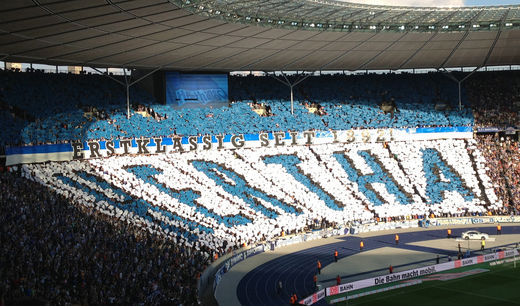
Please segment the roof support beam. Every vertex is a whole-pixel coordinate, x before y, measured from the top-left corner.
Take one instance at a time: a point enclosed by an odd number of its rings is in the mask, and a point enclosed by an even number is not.
[[[125,81],[124,83],[108,74],[103,73],[103,72],[98,69],[94,67],[89,67],[91,68],[98,72],[102,75],[104,75],[126,88],[126,92],[127,110],[127,119],[131,118],[130,117],[130,111],[129,113],[130,106],[129,108],[130,100],[130,95],[129,90],[130,86],[128,83],[127,75],[126,70],[124,67],[123,69]]]
[[[324,70],[324,68],[329,66],[348,54],[350,52],[364,43],[374,37],[378,33],[374,33],[373,35],[369,37],[366,41],[362,41],[357,44],[351,48],[333,59],[327,63],[321,66],[319,70]]]
[[[119,84],[123,86],[126,86],[126,83],[122,82],[119,80],[115,78],[108,74],[105,73],[107,72],[104,72],[95,67],[88,67],[96,71],[102,75],[106,75],[106,76]],[[125,75],[126,77],[126,73],[125,71]]]
[[[286,4],[282,3],[272,3],[274,2],[267,0],[263,0],[265,1],[258,2],[254,2],[254,1],[250,3],[248,1],[242,1],[242,3],[246,3],[247,2],[249,5],[241,7],[240,9],[243,10],[248,10],[252,8],[256,9],[256,12],[248,12],[251,16],[249,17],[253,18],[258,16],[258,12],[259,8],[275,9],[280,7]]]
[[[360,21],[368,22],[385,13],[389,11],[387,10],[383,10],[379,11],[377,13],[371,14],[368,16],[362,19],[356,20],[358,21],[362,22]]]
[[[191,43],[193,44],[188,44],[181,47],[175,48],[171,50],[166,51],[155,54],[142,58],[126,63],[125,64],[125,65],[129,65],[136,62],[152,58],[161,55],[166,54],[179,49],[189,46],[195,45],[197,43]],[[199,55],[210,53],[215,50],[219,48],[220,47],[214,47],[210,49],[202,52],[194,55]],[[187,58],[185,57],[181,58],[169,63],[168,65],[169,65],[180,62]],[[239,40],[232,42],[235,43],[239,41],[247,39],[249,37],[243,37]],[[269,29],[267,29],[259,33],[263,33],[269,31]],[[167,66],[167,65],[163,65],[163,66]]]
[[[458,41],[457,45],[452,49],[450,53],[438,67],[439,68],[444,68],[447,62],[451,59],[453,55],[458,49],[462,43],[466,38],[469,34],[469,28],[464,34],[462,38]]]
[[[131,49],[124,50],[119,52],[111,53],[111,54],[99,57],[89,60],[89,62],[95,62],[108,57],[124,53],[129,52],[156,45],[163,43],[163,41],[152,41],[150,44],[143,46]],[[137,38],[141,38],[142,36],[138,37],[130,37],[126,39],[106,44],[102,46],[92,48],[88,48],[64,54],[60,54],[59,56],[65,56],[72,55],[78,53],[96,49],[110,46],[125,42],[131,41]],[[195,33],[197,33],[200,31],[194,31],[190,33],[178,36],[173,39],[175,39]],[[162,32],[166,32],[172,29],[168,29],[166,30],[160,31],[152,34],[156,34]],[[185,25],[189,25],[197,23],[200,21],[198,21]],[[172,20],[177,19],[176,17]],[[129,30],[126,29],[122,31]],[[154,54],[154,56],[156,55],[158,54]],[[100,35],[103,36],[105,35]]]
[[[95,30],[102,33],[102,34],[87,38],[92,39],[110,35],[118,35],[126,39],[101,46],[99,48],[143,37],[147,35],[140,36],[124,35],[119,32],[123,32],[140,27],[128,28],[117,31],[111,32],[99,29],[98,27],[116,24],[123,21],[116,21],[97,25],[93,27],[84,25],[77,22],[84,19],[88,19],[92,17],[79,19],[75,21],[71,21],[70,19],[64,17],[59,14],[55,14],[51,9],[41,7],[51,14],[54,14],[66,20],[65,22],[51,25],[52,26],[63,24],[72,23],[82,27],[80,30],[64,31],[43,36],[36,38],[29,37],[25,35],[14,32],[12,33],[6,33],[15,36],[20,37],[25,39],[25,41],[36,40],[44,42],[50,45],[50,46],[41,47],[30,49],[16,55],[21,55],[25,53],[29,53],[51,47],[62,46],[67,46],[74,47],[73,43],[82,41],[84,39],[81,38],[63,43],[56,44],[55,42],[44,39],[56,35],[72,33],[76,31],[81,31],[87,29]],[[96,48],[81,48],[81,50],[58,55],[48,59],[76,54],[77,53],[94,49]],[[152,40],[152,45],[155,44],[162,43],[162,41],[156,40]],[[152,34],[155,34],[170,30],[174,27],[170,27],[167,29]],[[146,17],[155,15],[156,13],[141,17],[144,21]],[[183,17],[177,17],[166,21],[170,21]],[[37,0],[32,1],[40,5]],[[155,23],[150,21],[150,25]],[[132,19],[130,15],[128,20]],[[25,29],[22,31],[26,31],[29,29]],[[148,45],[140,48],[148,47]],[[134,19],[136,18],[134,14]],[[108,56],[114,55],[112,54]]]
[[[123,40],[112,43],[111,44],[124,42],[139,38],[150,40],[151,42],[160,43],[161,41],[146,38],[147,35],[157,34],[171,30],[171,28],[140,36],[133,36],[120,33],[139,28],[142,26],[135,26],[137,27],[123,29],[112,32],[102,32],[98,35],[75,39],[70,41],[59,43],[46,39],[58,35],[69,34],[83,31],[87,29],[93,29],[97,30],[97,28],[89,28],[91,27],[58,32],[37,37],[29,37],[25,35],[14,32],[7,32],[5,33],[11,35],[25,39],[15,43],[34,40],[41,41],[50,44],[51,46],[40,47],[32,49],[19,53],[19,55],[52,47],[61,46],[65,46],[74,47],[74,43],[83,41],[85,39],[94,39],[108,36],[109,35],[114,35],[121,36]],[[80,52],[83,52],[89,50],[89,48],[81,48],[80,51],[71,52],[59,55],[54,57],[70,55]],[[122,22],[120,21],[113,22],[98,25],[95,27],[113,25]],[[8,43],[6,44],[0,44],[0,46],[8,46],[13,43]],[[166,20],[167,21],[171,21],[182,17],[177,17],[172,19]],[[69,22],[63,22],[62,24],[66,24]],[[56,24],[50,25],[55,26]],[[22,30],[26,31],[27,29]],[[103,46],[110,45],[108,44]]]
[[[368,60],[366,61],[355,69],[356,70],[366,69],[366,66],[373,62],[374,60],[390,48],[400,40],[405,37],[408,33],[409,32],[405,32],[399,39],[395,40],[385,48],[379,52],[374,56]]]
[[[14,19],[7,21],[0,21],[0,24],[11,23],[29,20],[31,19],[43,17],[48,16],[48,14],[42,13],[42,15],[34,16],[29,17],[31,18],[20,18]],[[65,10],[59,13],[71,13],[83,10],[86,8],[73,8],[75,9]],[[41,5],[39,2],[37,3],[33,1],[34,5],[29,7],[24,7],[27,8],[38,7],[43,9],[41,10],[46,11],[46,10],[41,7]],[[92,9],[99,8],[105,6],[106,6],[106,4],[102,4],[100,5],[95,5],[88,7],[88,9]],[[0,10],[0,13],[6,13],[12,11],[16,11],[24,8],[15,8],[17,9],[4,10]],[[54,2],[51,4],[57,4],[69,2],[68,0],[64,0],[66,1],[60,1]],[[23,31],[27,30],[29,29],[23,29],[25,30]],[[55,25],[57,24],[53,24],[51,25]]]
[[[282,65],[282,70],[288,67],[294,63],[308,57],[309,56],[316,53],[317,51],[321,51],[322,49],[327,47],[332,44],[337,42],[337,41],[342,39],[349,35],[349,32],[346,33],[345,33],[337,40],[331,41],[326,44],[319,49],[314,50],[307,54],[299,58],[293,60],[283,66]]]
[[[302,82],[313,74],[314,72],[310,73],[306,75],[302,75],[302,77],[297,79],[297,80],[292,83],[291,82],[283,71],[280,72],[285,80],[285,81],[279,78],[273,73],[274,74],[270,74],[267,72],[264,73],[285,85],[289,87],[290,91],[291,112],[292,115],[294,115],[294,99],[293,88]]]
[[[237,53],[235,53],[225,57],[212,62],[203,66],[199,67],[199,69],[202,68],[207,67],[226,60],[231,58],[239,54],[247,52],[248,51],[252,49],[247,49]],[[290,32],[280,37],[276,38],[277,39],[279,39],[291,34],[292,34],[296,31],[290,31]],[[246,37],[244,37],[242,38],[232,43],[234,43],[246,39]],[[248,66],[243,66],[236,70],[241,70],[245,67],[247,67]],[[264,33],[268,31],[269,30],[266,30],[259,33],[258,34]],[[283,49],[274,53],[274,54],[279,53],[282,51],[283,51]],[[274,41],[275,39],[271,39],[268,43],[270,43]]]
[[[504,23],[510,11],[510,9],[508,9],[503,15],[500,22],[499,29],[497,32],[497,34],[484,60],[482,65],[483,67],[486,66],[489,59],[495,47],[495,46],[499,39],[501,35],[503,29]]]
[[[450,72],[443,67],[442,68],[446,76],[456,82],[458,86],[458,97],[459,111],[462,110],[461,96],[462,94],[462,83],[466,80],[481,68],[481,65],[480,67],[476,67],[473,71],[464,77],[460,80],[458,79]],[[438,69],[436,69],[440,72],[442,70]]]
[[[402,13],[395,15],[381,21],[380,23],[382,24],[397,23],[395,20],[397,19],[398,21],[398,18],[403,16],[409,13],[407,12],[409,11],[403,11]]]
[[[282,32],[299,31],[298,40],[317,33],[356,33],[351,35],[365,41],[373,39],[365,26],[374,25],[404,25],[408,32],[430,31],[426,43],[421,39],[413,49],[399,54],[404,56],[397,65],[389,67],[388,62],[383,63],[382,68],[425,67],[443,67],[453,65],[452,59],[459,59],[460,51],[468,40],[477,43],[473,33],[472,22],[495,23],[497,27],[482,27],[479,31],[494,32],[487,35],[488,50],[483,52],[477,60],[483,67],[491,62],[498,65],[511,60],[510,55],[496,60],[493,56],[503,38],[502,32],[506,30],[505,23],[520,11],[518,6],[481,7],[460,9],[403,8],[396,10],[381,6],[370,6],[309,1],[259,0],[242,1],[238,0],[196,0],[187,5],[182,0],[128,1],[104,0],[72,7],[66,6],[67,0],[26,0],[25,3],[0,6],[0,12],[13,15],[0,23],[0,46],[8,61],[22,61],[66,65],[80,65],[102,67],[140,67],[150,69],[177,58],[171,67],[175,69],[217,69],[230,70],[243,68],[283,70],[304,69],[361,69],[375,66],[393,47],[387,46],[366,58],[351,58],[361,47],[325,52],[326,47],[310,47],[297,55],[291,54],[292,47],[281,50],[277,47],[272,48],[272,43],[277,41],[267,39],[269,46],[250,47],[245,40],[238,44],[238,49],[226,49],[234,43],[222,45],[218,41],[220,35],[232,36],[229,40],[241,40],[246,34],[258,31],[232,32],[237,28],[248,29],[262,27],[259,31],[285,30]],[[449,31],[458,32],[450,47],[441,46],[445,55],[431,60],[426,57],[431,53],[424,51],[444,33],[442,25],[450,25]],[[250,12],[253,19],[257,13],[262,22],[244,20]],[[345,25],[362,25],[360,30],[343,28],[341,21]],[[147,27],[138,33],[150,33],[154,38],[136,33],[141,24]],[[168,40],[175,35],[187,36],[189,39]],[[317,26],[317,23],[340,25],[332,28]],[[196,55],[205,57],[200,63],[195,59],[185,60]],[[93,44],[85,45],[78,42],[90,38]],[[215,39],[207,43],[198,34]],[[456,21],[468,28],[453,28]],[[284,37],[284,45],[297,44],[297,40],[289,43]],[[407,31],[396,31],[394,35],[398,37]],[[387,44],[395,44],[395,38],[391,37]],[[328,39],[323,40],[319,44],[328,45]],[[518,44],[511,39],[513,50]],[[469,61],[463,60],[462,66],[467,66]],[[427,28],[432,25],[436,25],[435,30]],[[357,44],[356,38],[348,44]],[[300,25],[309,22],[308,28]],[[266,21],[270,18],[274,20],[272,24]],[[175,42],[180,44],[171,45],[166,42]],[[298,22],[294,26],[286,22]],[[516,28],[512,26],[511,31],[517,32]],[[222,13],[215,15],[216,9]],[[415,30],[414,25],[422,25]],[[209,62],[219,62],[212,66]]]
[[[478,16],[480,16],[484,10],[482,9],[469,20],[466,25],[467,26],[467,30],[465,32],[463,36],[459,41],[455,47],[450,53],[448,56],[439,67],[445,67],[445,66],[447,63],[452,57],[469,34],[471,29],[471,26],[474,20],[478,18]]]
[[[143,76],[134,81],[129,84],[131,86],[137,83],[151,75],[156,72],[160,70],[161,69],[163,68],[161,67],[157,67],[159,68],[156,68],[149,72]]]
[[[94,67],[89,67],[92,69],[100,73],[101,74],[106,76],[126,88],[126,92],[127,112],[127,119],[130,119],[130,93],[129,91],[130,87],[134,85],[149,76],[161,69],[163,67],[159,67],[155,69],[136,80],[132,82],[130,82],[131,78],[131,75],[127,75],[127,69],[123,67],[123,70],[125,82],[121,82],[121,81],[113,77],[112,76],[101,71],[98,68]]]
[[[123,70],[125,79],[126,91],[127,111],[127,118],[129,121],[130,117],[130,93],[129,91],[130,87],[129,82],[127,76],[126,70],[124,67]]]
[[[250,67],[252,67],[251,66],[262,62],[271,57],[284,51],[286,51],[286,49],[281,49],[277,51],[276,52],[262,58],[253,62],[238,68],[238,70],[251,70],[249,69],[245,69]],[[315,34],[308,38],[311,38],[316,36],[322,32],[316,32]],[[273,68],[273,70],[281,70],[284,68]],[[291,32],[281,37],[284,37],[292,33],[293,32]]]
[[[434,25],[436,30],[430,37],[430,38],[421,45],[414,53],[399,66],[396,70],[402,69],[409,62],[421,51],[422,51],[427,44],[433,40],[433,38],[437,36],[440,31],[440,24],[446,20],[449,20],[452,16],[456,14],[456,11],[451,14],[450,14],[438,22]]]

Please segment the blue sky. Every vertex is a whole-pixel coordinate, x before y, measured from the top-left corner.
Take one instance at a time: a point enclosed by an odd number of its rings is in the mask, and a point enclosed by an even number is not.
[[[493,5],[505,5],[520,4],[520,0],[465,0],[464,3],[465,5],[470,6]]]
[[[342,0],[349,2],[355,2],[367,4],[391,5],[408,6],[426,6],[430,7],[435,6],[444,6],[455,7],[466,6],[499,5],[503,5],[520,4],[520,0]]]

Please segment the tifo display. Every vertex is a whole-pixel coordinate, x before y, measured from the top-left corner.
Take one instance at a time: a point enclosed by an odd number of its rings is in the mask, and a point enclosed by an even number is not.
[[[444,215],[483,214],[490,210],[500,210],[504,206],[493,191],[494,186],[485,170],[485,162],[473,139],[465,140],[441,140],[383,143],[326,144],[310,146],[266,147],[221,151],[217,155],[210,151],[196,151],[148,156],[115,156],[110,158],[60,163],[26,165],[22,167],[25,176],[42,183],[79,204],[95,208],[133,223],[140,224],[148,230],[196,246],[202,244],[217,252],[270,239],[284,232],[300,231],[313,224],[316,219],[343,225],[349,223],[391,218],[422,219],[425,214]]]

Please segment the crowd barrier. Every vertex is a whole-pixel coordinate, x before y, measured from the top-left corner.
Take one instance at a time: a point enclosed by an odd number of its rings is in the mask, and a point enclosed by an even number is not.
[[[225,273],[227,273],[233,266],[246,259],[264,252],[267,251],[273,251],[278,248],[287,246],[303,242],[334,236],[351,234],[365,232],[385,230],[392,229],[417,227],[417,220],[404,220],[406,221],[388,222],[382,222],[378,223],[374,222],[362,224],[357,224],[350,227],[344,227],[337,229],[329,229],[315,230],[310,232],[278,238],[252,248],[241,252],[234,255],[230,258],[226,260],[214,275],[213,290],[215,292],[217,287]]]
[[[418,220],[414,219],[397,221],[385,222],[374,222],[355,225],[350,228],[350,233],[355,234],[365,232],[381,231],[386,230],[396,229],[403,228],[403,229],[410,228],[415,228],[419,226]]]
[[[396,273],[384,275],[329,287],[321,290],[300,301],[300,304],[311,305],[324,298],[327,296],[332,296],[370,287],[406,280],[432,274],[457,268],[498,260],[515,256],[519,254],[518,250],[513,250],[501,251],[490,254],[477,256],[469,258],[433,265],[408,270]],[[323,290],[325,291],[323,295]]]
[[[224,274],[228,271],[235,265],[248,258],[266,251],[273,251],[278,248],[288,246],[294,244],[317,239],[340,235],[344,235],[403,228],[416,228],[421,226],[425,227],[426,220],[430,226],[477,224],[510,223],[520,222],[520,216],[478,216],[474,217],[434,218],[419,220],[415,219],[387,222],[373,222],[354,225],[337,229],[324,229],[285,237],[281,237],[237,254],[226,261],[216,272],[212,290],[215,291]],[[410,270],[393,274],[393,277],[401,278],[394,281],[403,280],[412,277],[420,276],[468,265],[475,260],[477,264],[499,258],[489,257],[498,254],[505,254],[510,257],[515,255],[508,255],[510,251],[505,252],[498,252],[494,254],[475,257],[417,269]],[[337,290],[334,295],[371,286],[383,284],[387,278],[377,278],[377,284],[375,278],[331,287],[318,291],[300,302],[306,305],[312,305],[304,303],[310,301],[314,303],[330,295],[331,290]],[[405,272],[409,272],[417,275],[415,276],[409,276]],[[427,271],[433,271],[428,274]],[[405,275],[403,279],[401,274]]]
[[[309,232],[303,234],[293,235],[285,237],[281,237],[275,240],[269,242],[270,248],[273,252],[277,248],[286,246],[307,241],[309,241],[333,236],[344,235],[348,234],[350,232],[350,228],[341,228],[339,229],[329,229],[317,230]]]
[[[310,232],[278,238],[252,248],[241,252],[234,255],[225,261],[219,269],[215,273],[213,285],[213,291],[215,292],[217,287],[225,273],[227,273],[233,266],[246,259],[264,252],[267,251],[273,251],[278,248],[287,246],[299,243],[333,236],[353,234],[363,232],[377,231],[391,229],[417,227],[417,220],[404,220],[406,221],[371,223],[361,224],[357,224],[351,227],[344,227],[336,229],[328,228],[330,229],[315,230]]]
[[[348,228],[342,228],[340,229],[328,229],[320,230],[279,238],[254,247],[236,254],[224,262],[220,268],[216,271],[213,286],[213,290],[215,291],[224,274],[228,272],[232,267],[246,259],[264,252],[267,251],[273,251],[278,248],[298,243],[337,235],[348,234],[349,230]]]
[[[479,133],[493,133],[504,132],[507,134],[514,134],[519,131],[520,131],[520,128],[519,127],[511,126],[502,126],[498,127],[482,127],[476,128],[476,131]]]

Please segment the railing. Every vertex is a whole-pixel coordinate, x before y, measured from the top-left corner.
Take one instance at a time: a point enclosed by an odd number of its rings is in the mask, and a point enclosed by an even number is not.
[[[311,305],[326,297],[343,295],[348,292],[352,292],[367,288],[371,288],[397,282],[410,280],[429,275],[435,274],[441,272],[468,266],[489,262],[495,262],[509,258],[516,257],[520,254],[516,248],[508,250],[502,250],[495,252],[457,260],[417,268],[370,278],[347,283],[333,286],[318,291],[300,301],[300,304]],[[381,290],[373,290],[368,293],[377,293]],[[347,299],[338,298],[337,302]],[[397,289],[398,285],[393,288]]]

